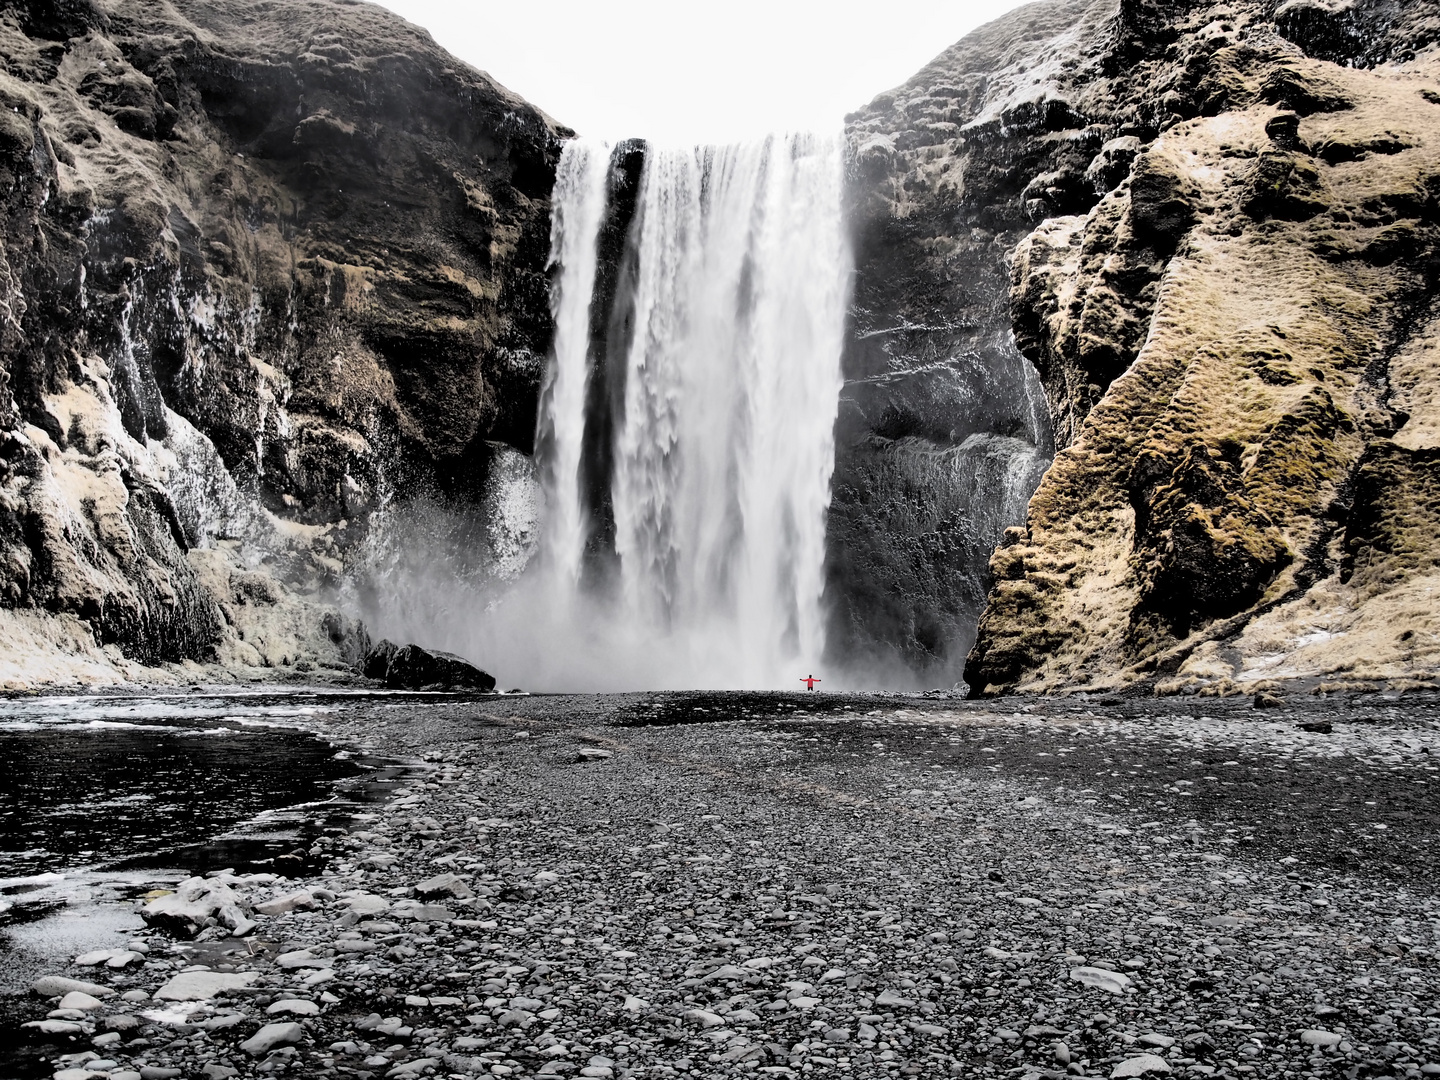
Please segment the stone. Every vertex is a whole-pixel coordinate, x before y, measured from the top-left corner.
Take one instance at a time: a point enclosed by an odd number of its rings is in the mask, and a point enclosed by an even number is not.
[[[891,1008],[904,1008],[911,1007],[915,1004],[914,1000],[905,997],[897,991],[890,989],[886,989],[876,996],[874,1003],[876,1007]]]
[[[74,963],[79,966],[96,966],[103,965],[113,968],[120,968],[143,958],[139,952],[126,949],[107,949],[88,952],[76,957]]]
[[[371,894],[362,893],[348,898],[346,902],[352,911],[361,916],[382,914],[390,910],[391,904],[382,897]]]
[[[1114,994],[1122,994],[1133,985],[1133,981],[1122,973],[1096,967],[1082,966],[1070,969],[1069,978],[1082,984]]]
[[[334,947],[337,952],[344,953],[367,953],[375,951],[380,948],[378,943],[370,941],[351,939],[344,939],[334,942]]]
[[[314,910],[317,906],[317,901],[313,894],[307,890],[300,890],[290,894],[267,901],[255,905],[254,910],[259,913],[270,916],[275,916],[297,910]]]
[[[472,689],[488,692],[495,688],[495,678],[456,654],[429,650],[414,644],[408,644],[397,649],[387,665],[384,680],[387,688],[416,690],[428,688]]]
[[[1127,1059],[1117,1064],[1111,1072],[1111,1078],[1130,1078],[1151,1075],[1163,1075],[1172,1073],[1172,1067],[1161,1057],[1151,1054],[1142,1054]]]
[[[24,1028],[37,1030],[45,1034],[58,1035],[76,1035],[83,1034],[85,1030],[84,1026],[79,1022],[56,1019],[46,1019],[44,1020],[26,1022],[20,1025]]]
[[[273,1003],[266,1008],[266,1013],[272,1015],[284,1013],[300,1016],[314,1016],[320,1014],[320,1008],[315,1002],[299,999],[283,999]]]
[[[293,1022],[268,1023],[262,1027],[250,1038],[240,1044],[240,1049],[253,1056],[260,1056],[278,1047],[299,1043],[304,1038],[304,1030],[299,1023]]]
[[[35,981],[30,988],[32,992],[43,997],[59,997],[74,992],[86,994],[96,998],[114,997],[117,991],[105,986],[58,976],[45,976]]]
[[[57,1008],[85,1011],[92,1011],[103,1007],[102,1002],[96,997],[86,993],[76,991],[72,991],[64,996],[58,1004]]]
[[[1302,1043],[1324,1049],[1334,1049],[1343,1041],[1343,1037],[1339,1034],[1322,1029],[1306,1029],[1300,1033],[1299,1038]]]
[[[233,936],[243,936],[255,930],[255,924],[245,915],[241,900],[224,881],[214,878],[193,877],[178,884],[174,891],[151,900],[141,911],[142,918],[150,925],[162,928],[179,937],[194,938],[211,919],[231,929]]]
[[[714,1012],[696,1008],[686,1009],[683,1014],[684,1018],[693,1021],[705,1029],[719,1027],[725,1024],[724,1018]]]
[[[326,968],[331,964],[329,960],[315,956],[308,950],[302,949],[283,953],[276,957],[275,963],[283,969],[289,970],[303,968]]]
[[[185,1001],[199,1001],[208,1000],[224,992],[248,987],[259,978],[259,973],[253,971],[229,973],[209,971],[190,971],[177,974],[153,993],[154,1000]]]
[[[182,1070],[176,1068],[159,1066],[143,1066],[139,1069],[142,1080],[171,1080],[182,1075]]]
[[[445,873],[423,880],[415,885],[416,896],[427,899],[445,896],[457,899],[466,899],[474,896],[474,892],[464,880],[452,873]]]
[[[1148,1033],[1140,1036],[1137,1041],[1142,1045],[1162,1049],[1167,1049],[1176,1044],[1177,1039],[1158,1033]]]

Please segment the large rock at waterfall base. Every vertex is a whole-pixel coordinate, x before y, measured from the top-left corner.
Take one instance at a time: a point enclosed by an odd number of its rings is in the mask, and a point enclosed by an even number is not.
[[[426,649],[413,643],[395,649],[385,668],[383,679],[387,688],[412,690],[427,689],[472,689],[488,692],[494,689],[496,682],[495,678],[460,656],[451,653]],[[367,662],[366,674],[370,674],[371,668]]]

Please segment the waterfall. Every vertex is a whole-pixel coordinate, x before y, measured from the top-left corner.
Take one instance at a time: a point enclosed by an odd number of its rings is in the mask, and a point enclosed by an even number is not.
[[[552,289],[552,311],[555,321],[553,356],[542,385],[537,450],[544,464],[547,512],[542,545],[556,589],[556,601],[561,603],[578,584],[585,538],[580,476],[585,397],[589,372],[590,313],[598,260],[598,231],[605,208],[609,154],[608,147],[575,141],[567,145],[559,165],[553,199],[550,270],[558,270]]]
[[[526,606],[532,625],[544,624],[548,673],[523,664],[541,684],[792,688],[799,676],[820,671],[824,647],[823,566],[850,261],[841,220],[842,140],[791,134],[726,148],[646,149],[628,222],[615,224],[620,149],[576,140],[563,151],[554,197],[552,256],[555,347],[543,389],[537,446],[547,516],[535,571],[548,611]],[[597,288],[606,225],[625,228],[622,263],[605,288]]]

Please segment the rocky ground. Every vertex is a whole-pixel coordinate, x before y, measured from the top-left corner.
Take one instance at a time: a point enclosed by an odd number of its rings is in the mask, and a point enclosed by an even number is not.
[[[154,927],[127,953],[53,973],[96,985],[43,984],[8,1035],[25,1043],[35,1074],[74,1080],[236,1076],[1016,1076],[1359,1077],[1440,1075],[1440,907],[1436,894],[1440,702],[1404,697],[1254,708],[1248,699],[963,702],[938,698],[736,695],[371,700],[321,719],[327,737],[427,763],[354,830],[318,842],[325,871],[304,879],[220,875],[156,902],[150,917],[173,925],[210,896],[218,924],[189,942]]]

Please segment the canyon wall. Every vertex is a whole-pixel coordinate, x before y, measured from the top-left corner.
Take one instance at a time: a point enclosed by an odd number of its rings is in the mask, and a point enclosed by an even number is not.
[[[538,386],[551,332],[546,279],[550,193],[564,129],[385,10],[334,0],[13,0],[0,5],[0,646],[0,683],[153,675],[155,666],[196,660],[241,669],[346,667],[364,645],[364,630],[333,608],[348,568],[369,541],[375,512],[406,498],[478,503],[491,464],[531,450]]]
[[[891,218],[949,188],[955,226],[929,248],[988,242],[1004,249],[1015,343],[1040,374],[1059,451],[1019,525],[1009,530],[990,564],[994,582],[964,676],[975,690],[1251,691],[1284,682],[1321,688],[1432,679],[1440,652],[1440,502],[1436,261],[1440,201],[1440,5],[1306,1],[1193,5],[1123,2],[1033,4],[972,36],[861,116],[869,127],[923,131],[933,144],[905,158],[874,139],[857,154],[889,170]]]

